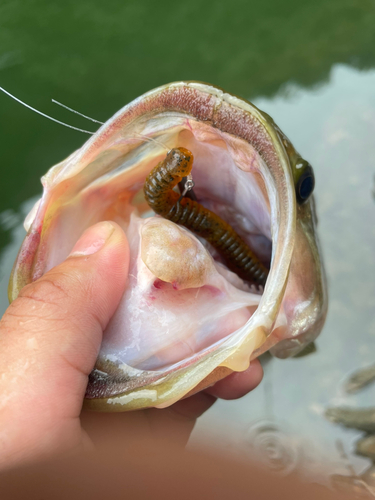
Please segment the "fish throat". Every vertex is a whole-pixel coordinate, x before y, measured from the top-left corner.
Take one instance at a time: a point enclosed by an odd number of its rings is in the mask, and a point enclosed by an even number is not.
[[[159,215],[177,224],[182,225],[207,241],[216,249],[231,270],[244,280],[254,284],[264,286],[268,275],[268,270],[245,242],[227,222],[198,202],[189,187],[190,177],[193,166],[193,154],[185,148],[179,147],[171,150],[167,155],[150,173],[146,179],[144,186],[144,195],[149,206]],[[181,194],[173,190],[178,184],[183,193]]]

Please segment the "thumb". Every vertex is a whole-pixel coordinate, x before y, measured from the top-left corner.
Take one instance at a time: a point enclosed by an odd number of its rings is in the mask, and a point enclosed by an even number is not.
[[[99,350],[103,332],[117,306],[124,291],[128,272],[129,252],[126,236],[117,224],[103,221],[88,229],[76,244],[70,256],[62,263],[45,274],[38,280],[22,289],[19,296],[8,308],[0,323],[0,435],[0,445],[16,453],[20,448],[47,448],[57,440],[65,439],[67,425],[72,426],[79,423],[79,417],[89,374],[93,367]]]

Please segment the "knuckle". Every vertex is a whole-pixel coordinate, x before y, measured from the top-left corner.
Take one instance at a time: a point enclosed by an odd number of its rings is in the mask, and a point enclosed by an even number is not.
[[[58,329],[70,328],[74,322],[74,328],[85,331],[90,324],[90,330],[98,325],[103,329],[105,325],[101,312],[102,308],[100,304],[93,308],[95,289],[89,275],[82,276],[81,273],[63,272],[56,273],[52,270],[38,280],[25,286],[21,291],[17,299],[12,303],[2,321],[2,328],[6,329],[10,324],[13,328],[16,325],[31,329],[43,327],[50,328],[51,320]]]
[[[66,288],[54,279],[47,276],[35,282],[25,286],[20,292],[18,297],[9,307],[1,322],[1,328],[2,332],[12,331],[15,327],[20,332],[25,332],[38,331],[51,328],[52,323],[56,329],[64,329],[69,325],[70,319],[70,313],[73,303]]]
[[[19,297],[30,301],[39,302],[49,304],[58,304],[67,299],[69,295],[65,287],[56,281],[45,276],[39,280],[24,287],[21,291]]]

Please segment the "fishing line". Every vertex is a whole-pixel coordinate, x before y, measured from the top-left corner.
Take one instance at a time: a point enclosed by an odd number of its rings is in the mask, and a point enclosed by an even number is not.
[[[73,109],[62,103],[54,99],[51,99],[53,103],[54,103],[76,114],[93,122],[96,123],[103,125],[105,123],[93,118],[83,114],[78,111]]]
[[[38,110],[27,104],[13,95],[2,87],[0,87],[0,90],[7,95],[13,99],[27,108],[44,117],[59,124],[71,129],[84,133],[92,135],[96,134],[93,132],[78,128],[60,121]]]
[[[7,95],[17,102],[21,104],[27,108],[44,117],[54,122],[76,131],[77,131],[91,135],[93,135],[97,132],[94,132],[79,128],[68,124],[50,116],[40,111],[24,102],[6,90],[2,87],[0,87],[0,90]],[[102,125],[105,123],[100,121],[83,114],[76,110],[65,105],[54,99],[52,99],[52,102],[80,116],[93,122]],[[138,136],[144,140],[150,142],[154,142],[160,146],[168,152],[169,148],[164,144],[162,142],[150,137],[145,136],[139,133],[134,133],[135,136]]]
[[[95,123],[97,123],[102,125],[105,123],[100,121],[86,115],[52,98],[52,102],[78,115]],[[169,151],[169,147],[168,149],[166,145],[152,137],[148,137],[142,134],[134,132],[133,134],[140,137],[141,138],[145,141],[152,142],[154,142],[165,149],[168,153]]]

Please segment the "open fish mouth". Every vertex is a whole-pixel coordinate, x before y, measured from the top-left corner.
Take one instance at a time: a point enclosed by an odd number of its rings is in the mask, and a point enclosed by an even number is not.
[[[245,370],[252,359],[269,349],[280,358],[296,354],[319,335],[328,309],[325,279],[315,232],[314,200],[310,196],[313,186],[312,168],[298,154],[270,117],[249,103],[212,86],[194,82],[179,82],[155,89],[127,105],[112,118],[80,149],[48,172],[43,179],[44,195],[24,222],[28,232],[14,266],[9,287],[10,301],[17,296],[21,288],[64,260],[84,230],[100,220],[114,220],[124,229],[130,245],[130,263],[128,283],[120,304],[104,334],[101,350],[87,387],[86,404],[90,408],[109,411],[168,406],[190,393],[211,384],[231,372]],[[155,214],[146,201],[143,190],[146,179],[152,170],[174,148],[185,148],[194,155],[193,171],[194,193],[199,203],[233,228],[269,273],[263,287],[244,279],[213,245],[191,230]]]

